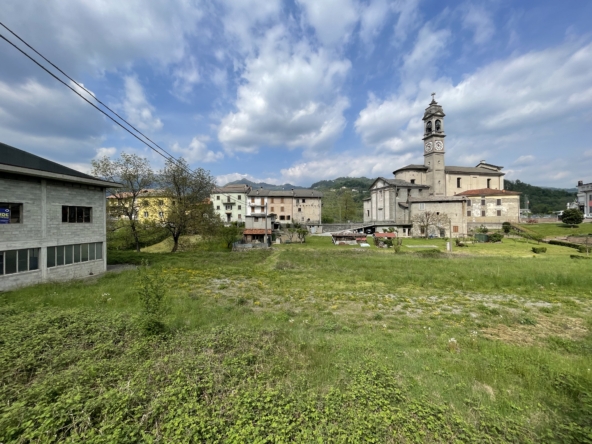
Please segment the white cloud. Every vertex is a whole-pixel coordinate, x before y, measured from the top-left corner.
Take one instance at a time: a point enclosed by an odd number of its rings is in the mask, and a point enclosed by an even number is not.
[[[183,157],[190,163],[200,162],[207,163],[215,162],[222,159],[224,156],[222,152],[216,152],[208,149],[207,144],[209,138],[205,136],[199,136],[193,138],[189,145],[187,147],[183,147],[176,143],[172,145],[172,152]]]
[[[534,161],[535,157],[532,155],[523,155],[516,159],[513,163],[515,165],[525,165],[530,164]]]
[[[200,74],[195,57],[191,56],[184,61],[182,65],[174,69],[173,74],[174,79],[173,88],[175,95],[182,100],[187,100],[186,96],[192,92],[193,88],[201,79]]]
[[[116,154],[117,150],[117,148],[113,147],[102,147],[96,149],[96,154],[94,158],[95,159],[99,159],[105,157],[112,157]]]
[[[418,5],[421,0],[398,0],[393,5],[394,12],[400,14],[394,27],[394,31],[395,43],[400,43],[406,40],[409,33],[421,23]]]
[[[351,34],[359,18],[359,5],[353,0],[297,0],[304,11],[307,20],[315,30],[317,36],[321,43],[327,46],[334,46],[346,42]]]
[[[484,44],[491,40],[495,32],[495,27],[491,18],[486,9],[480,6],[476,6],[475,4],[469,4],[465,6],[462,20],[463,28],[472,30],[474,34],[474,43],[478,45]]]
[[[370,44],[383,28],[386,21],[389,17],[389,13],[391,12],[391,8],[386,0],[373,0],[375,1],[370,1],[367,7],[362,9],[360,17],[360,37],[365,44]]]
[[[122,107],[126,115],[128,121],[141,130],[157,130],[162,129],[163,125],[160,119],[153,116],[154,107],[148,101],[144,93],[144,91],[137,78],[133,76],[125,76],[125,98]]]
[[[218,134],[219,139],[229,151],[257,151],[260,146],[272,146],[285,145],[291,148],[302,147],[309,149],[326,148],[338,137],[345,126],[344,110],[349,106],[348,100],[339,94],[339,88],[351,66],[349,60],[336,60],[323,50],[314,51],[305,41],[291,44],[285,28],[279,26],[270,30],[261,43],[258,56],[248,58],[242,80],[237,92],[237,111],[227,114],[222,120]]]

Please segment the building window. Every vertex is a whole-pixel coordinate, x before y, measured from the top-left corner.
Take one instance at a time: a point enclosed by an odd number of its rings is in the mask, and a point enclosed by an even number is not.
[[[467,200],[467,206],[472,206],[471,200],[469,200],[471,199]]]
[[[274,212],[274,207],[270,207],[270,211],[273,212]]]
[[[301,212],[301,208],[298,208],[298,212]]]
[[[290,220],[290,215],[287,215],[286,218],[286,220]]]
[[[251,203],[255,203],[255,199],[253,196],[251,199]]]
[[[272,197],[271,199],[271,203],[275,203],[275,199]]]
[[[158,213],[160,218],[163,218],[164,217],[164,213],[162,212],[160,212]]]
[[[280,215],[280,220],[285,220],[285,216],[284,215]]]
[[[471,212],[469,209],[467,212],[467,217],[471,217]]]
[[[457,178],[457,188],[461,188],[461,178]]]
[[[453,233],[457,233],[459,232],[459,228],[460,227],[456,226],[451,227],[453,228]]]
[[[240,205],[238,205],[238,210],[241,210],[242,208],[242,206]]]
[[[484,217],[485,217],[486,213],[485,210],[482,210],[481,212],[481,216]]]
[[[232,205],[226,205],[225,208],[227,211],[231,211],[232,209]]]
[[[370,214],[370,212],[368,209],[367,211],[367,215],[369,218]]]
[[[485,206],[486,204],[486,203],[485,199],[481,199],[481,206]]]
[[[496,205],[497,204],[499,206],[503,205],[502,204],[502,200],[501,199],[497,199]]]
[[[425,203],[420,203],[419,205],[419,209],[421,210],[425,210]]]
[[[0,202],[0,224],[9,224],[22,223],[22,217],[21,219],[22,211],[22,204],[18,203],[10,203]]]
[[[149,216],[149,213],[146,211],[145,210],[143,214],[145,219],[146,218]]]
[[[240,195],[238,195],[238,200],[242,200],[242,196]]]
[[[220,200],[220,196],[218,194],[216,197],[216,200]]]
[[[499,218],[502,214],[502,211],[501,210],[497,210],[497,215]]]
[[[487,188],[491,188],[491,179],[487,179]]]
[[[300,203],[300,199],[296,199],[296,204],[299,204]]]
[[[259,220],[259,218],[258,217],[254,217],[254,222],[258,222]]]
[[[216,206],[216,210],[220,210],[220,206]]]
[[[281,199],[280,203],[284,203],[284,198],[281,198]]]
[[[415,184],[415,179],[411,179],[410,182],[411,184]]]
[[[265,204],[263,196],[260,200],[261,205],[264,205]]]
[[[4,251],[0,251],[0,275],[12,274],[29,271],[38,270],[39,266],[39,248],[35,248],[31,249],[25,249]]]
[[[103,244],[100,242],[96,243],[90,243],[61,246],[47,247],[47,267],[49,268],[76,263],[98,260],[102,260],[103,252]]]
[[[304,203],[307,201],[304,199],[303,198],[301,202]]]
[[[159,206],[163,206],[164,205],[164,201],[162,200],[158,200],[158,204]]]
[[[280,212],[284,212],[284,208],[282,205],[280,208]]]
[[[62,206],[62,222],[67,223],[91,223],[91,219],[92,207],[68,206]]]

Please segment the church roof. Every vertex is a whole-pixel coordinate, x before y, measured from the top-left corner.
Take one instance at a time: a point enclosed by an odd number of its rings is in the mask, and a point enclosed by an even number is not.
[[[458,195],[454,196],[435,196],[431,195],[433,196],[417,197],[410,198],[407,200],[411,203],[424,202],[461,202],[467,199],[466,197]]]
[[[399,179],[387,179],[383,177],[379,177],[371,184],[370,189],[379,179],[383,181],[389,185],[400,187],[423,188],[429,188],[429,186],[428,185],[416,184]]]
[[[488,168],[476,167],[451,166],[450,166],[445,166],[445,172],[448,173],[474,174],[496,176],[502,176],[506,174],[500,171],[495,171]]]
[[[511,195],[518,195],[522,194],[521,192],[505,190],[500,190],[488,188],[484,188],[486,189],[482,189],[468,190],[457,194],[457,196],[490,196]]]
[[[396,174],[396,172],[406,170],[420,170],[427,171],[428,169],[428,167],[424,165],[415,164],[411,164],[400,168],[394,171],[393,174]]]

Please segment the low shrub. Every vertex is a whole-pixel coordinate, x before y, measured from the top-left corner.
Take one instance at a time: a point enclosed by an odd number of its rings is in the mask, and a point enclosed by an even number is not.
[[[546,253],[547,249],[546,247],[532,247],[532,249],[533,253],[537,254]]]
[[[579,245],[578,249],[580,253],[587,253],[591,251],[592,251],[592,245],[587,246],[585,245]]]
[[[442,253],[439,249],[435,249],[431,248],[433,249],[425,249],[417,251],[416,254],[418,254],[424,256],[434,256],[441,255]]]
[[[592,257],[586,256],[574,255],[570,255],[570,258],[575,259],[592,259]]]
[[[497,232],[489,235],[489,242],[501,242],[504,236],[502,233]]]
[[[568,247],[576,249],[580,249],[580,245],[564,241],[556,240],[550,240],[548,243],[552,245],[556,245]]]

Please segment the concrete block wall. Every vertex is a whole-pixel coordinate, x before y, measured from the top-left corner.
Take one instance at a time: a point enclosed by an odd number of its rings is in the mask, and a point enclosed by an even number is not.
[[[39,270],[30,271],[7,275],[0,275],[0,291],[51,280],[64,280],[102,273],[106,271],[106,204],[104,188],[47,180],[0,178],[0,202],[22,203],[22,223],[0,225],[0,251],[36,248],[40,248],[39,261]],[[54,246],[89,243],[102,242],[103,248],[103,259],[47,269],[47,247]],[[62,223],[62,209],[63,205],[92,207],[91,223]]]

